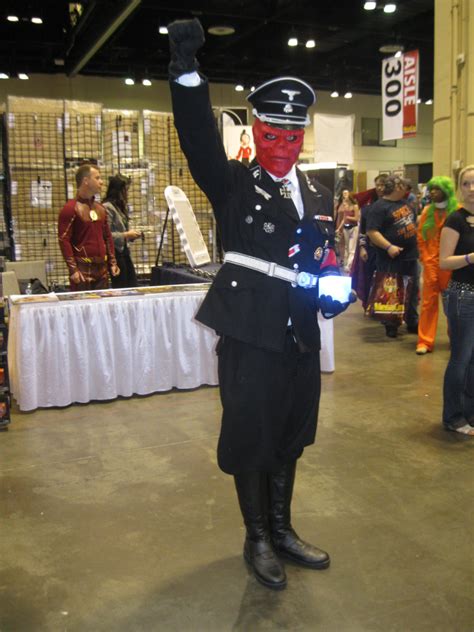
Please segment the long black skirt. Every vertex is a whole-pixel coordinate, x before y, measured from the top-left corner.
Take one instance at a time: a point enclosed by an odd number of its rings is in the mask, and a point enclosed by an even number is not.
[[[223,409],[221,430],[218,446],[218,465],[225,473],[234,474],[246,471],[259,471],[270,472],[279,470],[284,463],[293,461],[300,457],[305,446],[312,444],[315,438],[321,386],[319,352],[301,353],[290,330],[287,334],[284,351],[280,353],[258,348],[229,337],[222,337],[217,347],[220,392]]]

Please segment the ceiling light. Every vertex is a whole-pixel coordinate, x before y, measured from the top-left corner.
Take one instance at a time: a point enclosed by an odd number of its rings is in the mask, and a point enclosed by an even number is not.
[[[379,52],[386,54],[395,54],[399,53],[399,57],[404,50],[404,48],[402,45],[394,43],[390,44],[391,43],[387,44],[386,44],[379,47]]]
[[[426,106],[427,105],[431,105],[433,104],[433,100],[431,99],[429,99],[425,101]]]
[[[1,72],[0,73],[0,79],[9,79],[9,75],[5,73]]]
[[[28,80],[29,78],[29,76],[25,73],[18,73],[18,79],[23,80]]]
[[[254,92],[255,90],[255,86],[251,86],[250,91],[250,92]]]
[[[12,15],[8,15],[7,17],[7,21],[14,22],[18,22],[19,20],[18,16]]]
[[[244,86],[240,84],[237,84],[235,87],[235,91],[236,91],[240,92],[244,90]]]
[[[152,85],[152,84],[151,80],[150,80],[146,78],[142,80],[142,85],[147,86],[147,87]]]
[[[422,99],[418,98],[417,100],[417,104],[418,104],[422,103]]]
[[[125,80],[125,84],[130,86],[135,84],[135,82],[133,78],[126,78]]]
[[[43,21],[41,17],[32,17],[31,20],[32,23],[37,24],[43,24]]]
[[[344,98],[347,99],[351,99],[353,95],[352,94],[350,91],[348,91],[344,94]]]
[[[58,66],[64,66],[65,64],[65,60],[61,58],[55,58],[54,60],[54,64]]]
[[[364,3],[364,7],[363,8],[368,11],[376,9],[376,7],[377,3],[375,1],[369,0]]]
[[[339,92],[336,90],[335,90],[331,92],[330,96],[333,98],[335,98],[339,97]]]
[[[214,25],[212,26],[211,26],[207,29],[208,33],[213,35],[220,36],[226,36],[231,35],[235,33],[235,28],[229,25]]]
[[[307,49],[308,48],[315,48],[316,44],[315,40],[311,39],[307,41],[305,45]]]
[[[159,29],[159,34],[163,35],[167,35],[168,34],[168,30],[166,26],[160,26]]]
[[[396,4],[392,3],[389,3],[385,5],[383,11],[386,13],[393,13],[395,12],[397,7]]]
[[[288,46],[293,47],[297,46],[298,44],[298,39],[295,37],[290,37],[288,41]]]

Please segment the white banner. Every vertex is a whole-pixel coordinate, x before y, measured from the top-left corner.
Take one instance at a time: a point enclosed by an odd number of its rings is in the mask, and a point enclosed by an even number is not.
[[[315,158],[315,163],[325,163],[330,162],[349,165],[353,163],[353,147],[354,115],[347,115],[315,114],[314,118]]]
[[[385,58],[382,62],[382,96],[383,118],[383,140],[391,140],[416,136],[417,124],[419,69],[419,51],[410,51],[398,57]]]

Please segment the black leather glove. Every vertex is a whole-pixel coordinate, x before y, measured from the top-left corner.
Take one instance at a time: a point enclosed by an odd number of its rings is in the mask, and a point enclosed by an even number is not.
[[[201,48],[205,41],[204,31],[200,22],[197,18],[187,20],[177,20],[168,25],[168,29],[171,59],[168,69],[170,78],[175,79],[184,74],[199,70],[199,64],[195,56],[196,52]]]
[[[356,302],[357,296],[353,289],[351,291],[348,301],[343,303],[337,300],[331,299],[333,298],[327,295],[323,295],[319,296],[318,301],[318,306],[320,310],[322,315],[325,319],[329,319],[333,318],[346,310],[350,304]]]

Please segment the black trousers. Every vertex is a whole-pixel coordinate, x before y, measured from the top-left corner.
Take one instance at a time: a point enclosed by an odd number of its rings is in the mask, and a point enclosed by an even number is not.
[[[235,474],[247,471],[257,471],[270,472],[279,470],[283,464],[300,458],[305,446],[312,444],[315,440],[320,394],[320,365],[319,352],[301,353],[290,329],[287,334],[284,351],[280,353],[259,348],[228,337],[221,338],[217,349],[220,392],[223,409],[221,431],[218,444],[218,466],[226,473]]]
[[[127,246],[125,246],[124,251],[120,253],[116,251],[115,256],[116,256],[117,264],[120,269],[120,274],[115,277],[111,276],[111,283],[113,288],[120,288],[137,287],[137,280],[134,266],[130,256],[130,252]]]

